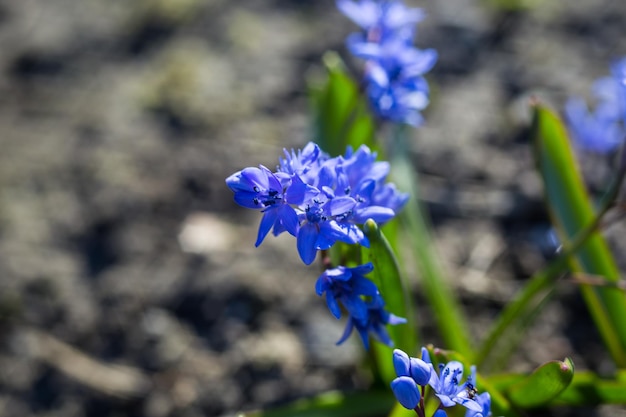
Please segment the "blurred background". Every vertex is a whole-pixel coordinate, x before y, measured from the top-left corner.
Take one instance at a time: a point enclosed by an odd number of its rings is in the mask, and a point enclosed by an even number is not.
[[[269,406],[332,389],[356,390],[367,386],[371,377],[360,368],[361,343],[354,337],[340,347],[334,346],[346,323],[334,319],[313,291],[318,265],[306,267],[299,261],[293,237],[268,238],[258,250],[254,245],[260,215],[236,206],[224,177],[249,165],[275,166],[283,148],[299,147],[312,139],[307,98],[307,81],[322,76],[321,55],[330,48],[345,55],[344,37],[357,28],[327,0],[1,0],[0,5],[0,416],[146,416],[219,416]],[[434,93],[424,127],[415,131],[412,152],[422,183],[424,201],[433,219],[438,247],[451,280],[472,319],[476,341],[517,288],[554,253],[539,180],[535,174],[527,138],[529,96],[535,95],[559,109],[571,94],[588,97],[592,81],[608,73],[609,60],[626,55],[626,5],[622,0],[532,2],[527,10],[507,11],[486,0],[441,0],[407,3],[425,8],[430,16],[419,27],[417,46],[437,48],[441,58],[428,78]],[[578,367],[610,372],[611,367],[574,285],[565,282],[530,332],[510,369],[523,372],[543,361],[571,356]],[[598,190],[609,175],[606,159],[581,155],[581,163],[592,190]],[[413,278],[425,343],[439,341],[432,317]],[[616,251],[626,249],[625,228],[618,224],[606,230]],[[586,416],[626,415],[609,407],[583,411]],[[345,58],[356,75],[359,63]],[[562,409],[551,415],[573,415]]]

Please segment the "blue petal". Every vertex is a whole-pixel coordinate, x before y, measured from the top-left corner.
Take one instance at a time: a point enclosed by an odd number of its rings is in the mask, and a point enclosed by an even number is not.
[[[410,376],[410,359],[408,355],[403,351],[399,349],[395,349],[393,352],[393,363],[396,374],[398,377],[405,376]]]
[[[288,205],[284,204],[279,208],[277,209],[281,222],[284,227],[291,235],[296,236],[298,232],[299,222],[298,217],[294,209]]]
[[[354,276],[352,280],[353,286],[352,288],[354,293],[367,296],[374,296],[379,293],[379,291],[375,284],[370,280],[366,278],[359,276]]]
[[[243,180],[250,184],[251,189],[256,186],[263,190],[267,190],[269,187],[269,183],[267,171],[254,167],[248,167],[241,171],[241,176]]]
[[[420,399],[420,393],[416,384],[410,377],[404,376],[400,376],[392,381],[390,385],[393,392],[399,403],[404,407],[408,409],[414,409],[418,406]]]
[[[349,211],[356,205],[356,201],[352,198],[347,196],[336,197],[332,199],[325,205],[324,209],[332,216],[341,215]]]
[[[319,194],[319,190],[318,189],[303,182],[299,176],[294,175],[292,179],[292,184],[287,188],[286,193],[286,199],[288,203],[296,205],[300,205],[308,201],[313,198]]]
[[[433,417],[447,417],[447,412],[446,414],[445,410],[439,409],[433,415]]]
[[[259,193],[252,191],[237,191],[234,195],[234,199],[236,203],[244,207],[254,209],[261,209],[265,206],[257,200]]]
[[[364,224],[367,220],[371,218],[377,223],[383,223],[393,218],[395,214],[393,210],[389,208],[378,206],[371,206],[363,209],[360,209],[354,213],[354,221],[359,224]]]
[[[429,382],[431,377],[431,373],[435,371],[431,364],[429,364],[420,359],[416,358],[410,358],[410,374],[417,384],[421,386],[426,386]]]
[[[331,285],[331,281],[330,280],[326,275],[324,272],[317,280],[315,285],[315,289],[318,296],[321,296],[324,292],[328,290]]]
[[[348,294],[341,299],[346,309],[350,314],[353,317],[357,320],[366,320],[368,315],[368,310],[367,306],[364,302],[359,295],[354,293],[355,294]]]
[[[483,408],[479,403],[475,401],[468,398],[464,396],[459,396],[452,397],[452,400],[456,403],[461,405],[469,409],[470,410],[478,412],[482,412]],[[462,391],[465,393],[466,395],[466,391]]]
[[[278,214],[276,210],[269,209],[265,212],[260,224],[257,239],[255,246],[258,247],[262,242],[272,227],[278,219]]]
[[[336,299],[330,291],[326,293],[326,299],[327,305],[332,314],[338,319],[341,317],[341,311]]]
[[[308,223],[300,228],[297,238],[297,250],[302,260],[306,265],[310,265],[315,259],[317,252],[316,243],[319,232],[315,224]]]
[[[336,343],[336,345],[339,345],[343,343],[350,335],[354,327],[354,323],[352,318],[349,318],[345,329],[344,332],[341,337]]]
[[[373,271],[374,267],[372,262],[368,262],[368,263],[352,268],[353,274],[358,275],[365,275]]]

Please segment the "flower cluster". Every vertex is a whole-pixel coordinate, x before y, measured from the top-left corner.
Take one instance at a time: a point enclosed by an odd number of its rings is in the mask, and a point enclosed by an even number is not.
[[[595,82],[593,88],[593,94],[597,102],[594,112],[590,112],[584,100],[580,98],[572,98],[566,103],[565,114],[571,133],[577,145],[582,149],[593,152],[603,154],[614,151],[623,143],[626,136],[626,57],[613,63],[611,67],[611,75],[600,79]]]
[[[432,49],[421,50],[413,46],[413,40],[416,30],[416,24],[424,18],[424,13],[419,9],[407,8],[402,2],[394,0],[361,0],[357,2],[350,0],[337,0],[337,6],[340,11],[362,28],[362,32],[350,35],[347,39],[347,47],[353,55],[366,60],[365,71],[365,82],[368,98],[375,113],[382,119],[418,126],[424,121],[420,113],[429,103],[429,87],[423,75],[433,67],[437,59],[437,52]]]
[[[226,179],[226,183],[233,192],[235,201],[243,207],[260,210],[263,214],[258,233],[256,247],[260,245],[270,231],[277,235],[286,231],[297,238],[297,250],[303,262],[308,265],[314,261],[318,250],[327,250],[338,241],[350,244],[358,244],[368,247],[369,241],[359,226],[369,219],[382,223],[390,220],[407,201],[409,195],[398,192],[393,184],[384,182],[390,170],[389,163],[376,161],[377,154],[362,146],[354,152],[350,147],[344,155],[332,158],[320,150],[316,144],[310,143],[301,150],[285,152],[274,172],[263,166],[246,168],[233,174]],[[327,270],[317,279],[316,290],[318,295],[326,294],[327,305],[334,317],[341,318],[341,304],[349,315],[346,329],[338,344],[343,343],[355,327],[367,349],[370,332],[383,343],[393,345],[384,326],[407,322],[403,318],[397,317],[384,309],[385,303],[375,284],[363,276],[374,269],[370,263],[352,268],[341,266]]]
[[[286,231],[297,238],[297,248],[302,261],[308,265],[312,263],[318,250],[329,249],[337,240],[350,244],[360,244],[367,247],[369,243],[359,226],[370,218],[380,224],[390,220],[407,201],[408,195],[397,191],[393,184],[384,182],[390,168],[388,162],[376,162],[376,154],[364,145],[354,152],[349,148],[344,156],[332,158],[320,150],[316,144],[310,142],[302,151],[285,151],[285,158],[281,158],[276,173],[263,166],[246,168],[225,179],[227,184],[235,194],[234,198],[237,203],[245,207],[260,210],[263,214],[255,246],[260,245],[271,229],[275,236]]]
[[[476,374],[475,367],[472,366],[470,375],[465,382],[461,383],[463,375],[463,365],[457,361],[452,361],[445,364],[440,364],[438,374],[434,368],[427,350],[422,347],[421,358],[410,357],[403,351],[396,349],[393,353],[393,362],[397,377],[390,383],[393,393],[402,406],[408,409],[414,409],[420,416],[424,416],[424,404],[422,400],[426,386],[430,386],[441,403],[436,415],[437,417],[446,415],[442,408],[450,407],[458,404],[467,408],[466,417],[487,417],[491,415],[490,408],[491,404],[490,395],[486,392],[479,395],[475,386]]]

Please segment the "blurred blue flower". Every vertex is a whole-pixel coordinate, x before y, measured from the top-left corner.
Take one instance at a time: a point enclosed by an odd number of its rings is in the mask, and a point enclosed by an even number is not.
[[[358,3],[347,0],[338,0],[337,5],[340,10],[364,30],[360,33],[351,34],[346,41],[348,48],[353,55],[365,60],[365,81],[367,96],[374,112],[382,119],[418,126],[424,122],[420,112],[429,104],[429,87],[423,75],[433,67],[437,59],[437,52],[432,49],[420,50],[412,45],[416,24],[424,18],[424,12],[420,9],[407,8],[401,1],[383,1],[363,0]]]
[[[305,264],[313,263],[318,250],[328,249],[338,241],[368,246],[369,242],[359,226],[370,218],[380,224],[392,219],[407,201],[408,194],[398,192],[394,185],[385,183],[389,170],[389,163],[376,161],[377,154],[362,145],[355,153],[349,147],[344,155],[333,158],[322,152],[315,143],[309,143],[301,150],[284,151],[284,157],[280,158],[276,173],[264,167],[249,167],[237,172],[226,179],[227,186],[234,192],[235,201],[244,207],[261,210],[264,214],[259,229],[256,245],[260,245],[271,229],[275,236],[285,231],[297,237],[297,251]]]
[[[328,307],[332,314],[338,319],[341,317],[340,302],[352,317],[358,320],[366,320],[368,315],[368,304],[361,296],[370,297],[371,300],[376,299],[376,303],[381,303],[382,299],[378,300],[381,296],[378,289],[375,284],[363,276],[373,271],[373,263],[368,263],[353,268],[341,266],[331,269],[326,270],[318,279],[316,283],[316,293],[320,296],[325,293]]]
[[[600,79],[595,82],[593,88],[593,94],[597,103],[594,111],[590,112],[584,100],[577,98],[572,98],[566,103],[564,113],[570,132],[578,147],[587,151],[603,154],[614,151],[623,143],[626,136],[626,57],[611,64],[611,75]]]

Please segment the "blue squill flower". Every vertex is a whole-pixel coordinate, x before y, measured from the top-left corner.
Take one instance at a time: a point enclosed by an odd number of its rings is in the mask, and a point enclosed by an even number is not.
[[[476,402],[482,407],[482,411],[476,411],[468,409],[464,417],[491,417],[491,400],[489,392],[485,392],[475,397]]]
[[[237,203],[248,208],[259,209],[264,213],[259,230],[255,246],[259,246],[271,228],[286,230],[295,236],[298,228],[298,218],[296,212],[287,202],[282,184],[278,177],[272,173],[266,167],[262,166],[260,168],[250,167],[236,173],[226,179],[226,183],[235,193],[234,198]]]
[[[339,0],[337,4],[339,9],[363,29],[362,33],[354,33],[347,38],[347,46],[352,54],[365,60],[365,87],[370,106],[376,115],[383,119],[418,126],[423,122],[421,111],[429,104],[429,89],[423,75],[433,67],[437,59],[437,52],[432,49],[421,50],[412,45],[416,25],[425,15],[420,9],[407,8],[401,1],[384,1],[363,0],[358,3],[347,0]]]
[[[420,390],[418,387],[423,387],[428,384],[434,371],[432,364],[428,363],[421,359],[409,357],[406,353],[396,348],[393,353],[393,361],[394,367],[397,377],[391,383],[392,390],[396,398],[401,405],[408,409],[414,409],[418,406],[420,398]],[[426,350],[422,348],[423,352]]]
[[[440,372],[438,376],[435,372],[429,383],[432,388],[444,407],[450,407],[459,404],[473,411],[481,412],[483,407],[473,399],[476,393],[474,384],[475,378],[475,367],[472,367],[470,376],[465,383],[461,384],[461,380],[463,376],[463,365],[457,361],[451,361],[444,365],[440,363]]]
[[[352,268],[341,266],[335,268],[326,270],[318,279],[316,283],[316,293],[320,296],[326,293],[326,299],[328,307],[332,314],[338,319],[341,317],[341,311],[339,305],[340,302],[351,316],[358,320],[366,320],[368,315],[368,305],[363,296],[371,298],[369,300],[381,298],[381,296],[375,284],[364,276],[373,270],[372,262]],[[377,300],[378,304],[383,300]]]
[[[593,94],[597,103],[595,108],[591,113],[588,109],[586,103],[581,98],[572,98],[566,104],[564,113],[572,136],[577,146],[583,150],[603,154],[609,153],[615,150],[623,143],[626,136],[626,57],[611,64],[611,75],[600,79],[595,82],[593,88]]]
[[[361,0],[357,2],[349,0],[337,0],[337,6],[340,11],[363,29],[365,38],[371,41],[378,42],[386,41],[390,37],[395,37],[402,36],[408,41],[412,38],[414,31],[414,25],[423,19],[424,15],[422,10],[414,8],[408,8],[400,1],[393,0],[389,1],[365,0]]]

